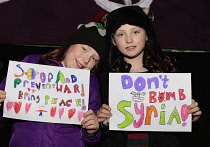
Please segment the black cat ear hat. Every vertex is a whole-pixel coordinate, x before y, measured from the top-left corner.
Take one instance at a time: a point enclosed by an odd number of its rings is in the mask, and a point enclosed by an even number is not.
[[[90,22],[86,24],[82,24],[78,25],[78,29],[73,33],[70,35],[66,41],[65,45],[63,46],[64,48],[74,44],[83,44],[87,45],[91,47],[99,54],[100,58],[99,66],[104,59],[104,57],[106,52],[106,48],[105,46],[106,42],[105,40],[106,30],[103,26],[102,24],[94,22]]]
[[[113,46],[113,45],[111,41],[112,40],[112,36],[118,28],[120,28],[121,25],[128,24],[138,26],[144,29],[148,37],[148,41],[151,43],[155,50],[154,51],[160,60],[164,59],[163,58],[163,53],[161,48],[158,42],[155,31],[151,23],[151,19],[146,15],[141,7],[137,6],[126,6],[114,10],[110,13],[108,14],[107,18],[106,33],[107,45],[107,49],[112,49],[116,57],[116,54],[120,55],[118,49],[114,49],[117,47]]]

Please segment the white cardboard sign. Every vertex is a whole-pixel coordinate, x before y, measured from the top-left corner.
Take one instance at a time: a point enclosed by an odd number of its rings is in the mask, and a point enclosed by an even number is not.
[[[6,117],[25,120],[45,122],[59,123],[72,124],[79,124],[83,118],[83,114],[88,110],[89,96],[89,87],[90,71],[86,70],[52,66],[43,65],[27,63],[22,62],[10,61],[9,64],[6,85],[5,90],[7,93],[6,98],[4,104],[4,112],[3,116]]]
[[[109,78],[109,104],[112,110],[113,115],[110,119],[110,130],[133,131],[166,131],[191,132],[191,114],[186,113],[188,112],[187,106],[191,104],[191,73],[110,73]]]

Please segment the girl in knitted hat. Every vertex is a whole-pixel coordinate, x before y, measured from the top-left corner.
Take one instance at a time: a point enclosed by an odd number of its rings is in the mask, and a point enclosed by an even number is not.
[[[12,136],[10,140],[9,146],[12,147],[84,147],[88,145],[91,145],[99,141],[100,135],[98,119],[95,113],[101,106],[99,94],[99,84],[97,79],[94,75],[97,68],[103,59],[105,48],[105,31],[99,23],[92,22],[84,25],[80,25],[77,31],[69,36],[65,45],[61,48],[53,50],[43,55],[29,55],[22,60],[22,62],[25,62],[37,64],[42,64],[69,68],[84,69],[91,70],[90,80],[89,103],[89,110],[83,114],[84,119],[81,122],[82,126],[76,125],[62,124],[39,122],[27,121],[15,120],[13,127]],[[6,79],[4,79],[0,84],[0,102],[4,101],[6,97],[6,92],[4,91]]]
[[[108,81],[108,72],[127,72],[154,73],[162,73],[179,72],[176,66],[175,59],[166,55],[163,53],[156,37],[155,31],[148,16],[144,13],[143,9],[138,6],[125,6],[117,9],[108,14],[107,19],[106,29],[107,33],[107,47],[110,51],[109,60],[105,66],[105,70],[101,72],[101,94],[103,102],[104,103],[101,108],[98,112],[99,122],[102,122],[103,126],[105,125],[109,125],[109,118],[112,117],[111,109],[108,104],[108,83],[105,81]],[[117,147],[144,147],[148,146],[167,147],[180,147],[180,142],[174,134],[170,133],[164,133],[156,132],[158,133],[137,132],[115,131],[110,131],[107,129],[103,129],[105,130],[97,147],[110,146]],[[200,118],[201,112],[197,102],[192,99],[192,104],[188,108],[188,113],[193,115],[192,120],[194,123]]]

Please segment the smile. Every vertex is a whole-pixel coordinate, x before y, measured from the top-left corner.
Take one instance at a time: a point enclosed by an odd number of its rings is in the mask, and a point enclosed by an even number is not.
[[[84,68],[83,64],[82,66],[77,60],[76,62],[79,68],[80,69]]]
[[[128,46],[130,47],[126,47],[126,50],[134,50],[136,46]]]

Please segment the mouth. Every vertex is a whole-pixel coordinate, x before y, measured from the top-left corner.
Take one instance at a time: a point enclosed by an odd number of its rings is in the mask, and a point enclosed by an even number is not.
[[[80,69],[84,68],[84,67],[80,62],[76,61],[77,65],[79,68]]]
[[[126,47],[126,50],[133,50],[137,47],[135,46],[130,46]]]

